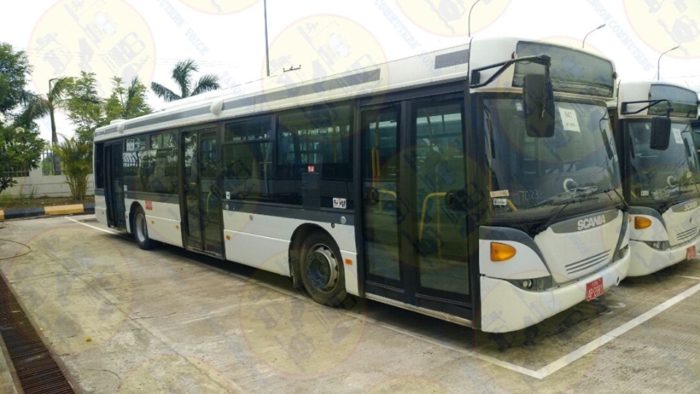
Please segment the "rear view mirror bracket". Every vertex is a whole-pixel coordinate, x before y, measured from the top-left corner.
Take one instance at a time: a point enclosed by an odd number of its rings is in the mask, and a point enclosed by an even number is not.
[[[621,115],[632,115],[637,114],[643,111],[662,103],[667,103],[666,113],[666,117],[670,117],[670,115],[673,111],[670,100],[665,99],[658,100],[647,100],[635,101],[623,102],[621,108]],[[629,106],[633,104],[649,104],[635,111],[629,110]]]

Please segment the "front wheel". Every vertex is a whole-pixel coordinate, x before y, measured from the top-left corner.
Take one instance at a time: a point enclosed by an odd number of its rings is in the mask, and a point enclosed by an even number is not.
[[[137,244],[140,248],[145,250],[152,249],[154,245],[154,241],[150,239],[148,235],[147,220],[144,212],[141,207],[137,207],[134,212],[133,227],[133,233],[136,240]]]
[[[345,288],[343,266],[339,249],[330,236],[322,233],[313,233],[305,240],[301,252],[300,270],[302,282],[306,290],[314,301],[330,306],[338,306],[346,299],[347,295]]]

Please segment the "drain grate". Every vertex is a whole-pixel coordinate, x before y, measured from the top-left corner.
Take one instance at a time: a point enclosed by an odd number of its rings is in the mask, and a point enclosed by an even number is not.
[[[0,333],[5,344],[23,390],[26,394],[37,393],[74,393],[72,387],[32,326],[28,318],[13,295],[3,277],[0,274]]]

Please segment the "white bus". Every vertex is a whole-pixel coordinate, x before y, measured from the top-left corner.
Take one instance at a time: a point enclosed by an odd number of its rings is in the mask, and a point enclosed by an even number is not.
[[[316,302],[336,306],[349,295],[363,297],[489,332],[500,333],[526,328],[585,300],[595,298],[625,278],[629,262],[628,214],[624,212],[619,168],[606,103],[614,97],[615,71],[611,61],[571,48],[507,38],[485,40],[307,82],[284,85],[244,94],[221,94],[189,99],[147,116],[116,122],[95,132],[96,216],[102,223],[132,232],[141,248],[159,241],[290,277],[295,287],[304,288]]]
[[[615,126],[616,141],[620,156],[625,198],[629,202],[633,223],[630,244],[632,255],[628,276],[646,275],[682,261],[695,258],[698,249],[700,222],[700,191],[697,155],[694,148],[691,123],[697,116],[698,95],[693,91],[673,84],[657,82],[622,82],[618,89],[618,100],[614,109],[617,119]]]

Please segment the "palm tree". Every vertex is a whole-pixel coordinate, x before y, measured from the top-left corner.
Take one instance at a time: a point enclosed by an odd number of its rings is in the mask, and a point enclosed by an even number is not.
[[[69,77],[63,77],[59,78],[53,78],[49,80],[49,89],[45,97],[29,93],[25,96],[24,100],[25,106],[23,112],[17,117],[17,122],[21,124],[28,125],[40,118],[46,115],[50,116],[52,135],[52,145],[57,145],[58,141],[54,113],[57,108],[62,102],[65,93],[74,81],[74,79]]]
[[[151,83],[151,89],[156,95],[169,102],[196,95],[219,88],[218,76],[210,74],[202,75],[193,87],[191,82],[192,73],[198,71],[198,67],[192,59],[187,60],[178,62],[175,66],[172,72],[172,79],[176,82],[179,87],[180,91],[179,95],[161,84],[154,82]]]
[[[75,79],[68,77],[62,77],[60,78],[53,78],[49,80],[49,89],[45,97],[31,93],[27,93],[24,98],[25,108],[19,115],[15,121],[18,124],[24,125],[28,127],[36,120],[48,114],[50,117],[52,136],[52,146],[57,146],[58,142],[54,112],[63,100],[64,95]],[[58,159],[56,155],[52,155],[52,162],[54,174],[58,171],[59,165]]]
[[[145,94],[147,88],[139,81],[138,77],[134,77],[128,85],[124,86],[122,79],[118,77],[113,77],[113,90],[111,96],[106,100],[105,105],[106,122],[119,118],[128,119],[150,113],[151,109],[147,102]]]

